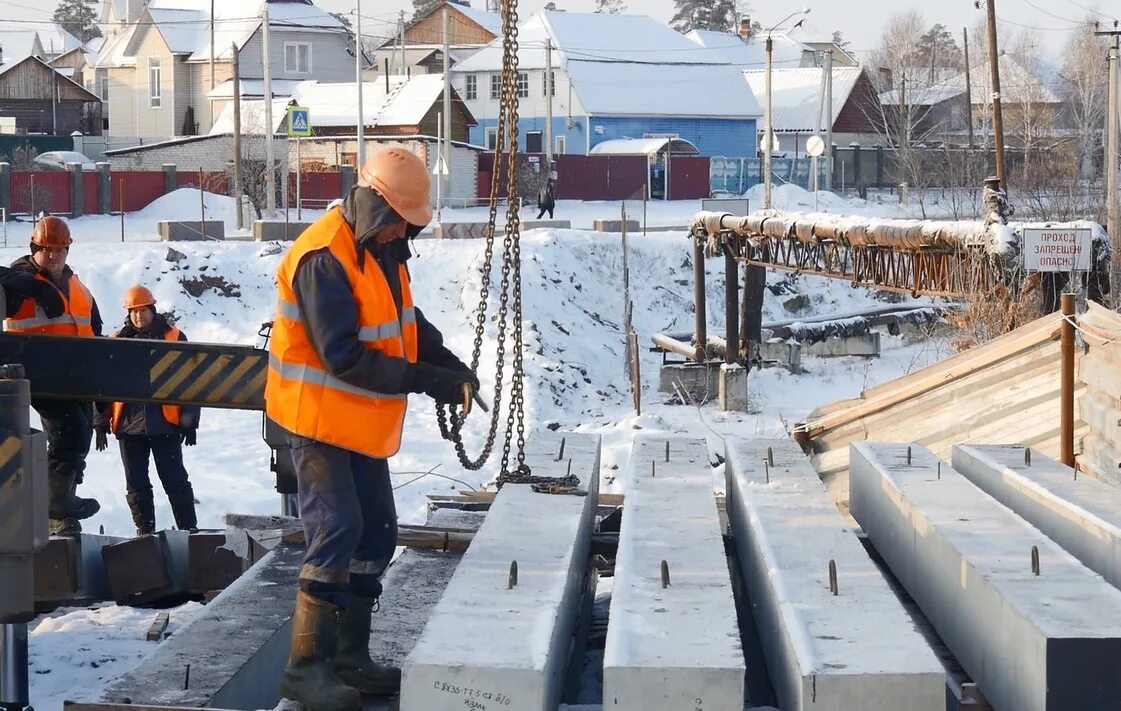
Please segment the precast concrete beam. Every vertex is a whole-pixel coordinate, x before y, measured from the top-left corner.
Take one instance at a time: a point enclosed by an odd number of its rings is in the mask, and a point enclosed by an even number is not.
[[[863,711],[867,709],[906,709],[910,711],[941,711],[945,708],[946,676],[943,666],[830,497],[804,454],[793,440],[727,440],[725,468],[728,516],[771,680],[782,710]],[[830,569],[835,571],[836,586],[832,585]]]
[[[708,447],[704,439],[639,436],[634,443],[617,557],[604,656],[603,708],[631,711],[654,709],[742,709],[744,704],[745,663],[740,641],[734,599],[715,498]]]
[[[432,611],[422,635],[403,665],[401,708],[434,711],[485,709],[551,710],[557,707],[566,671],[586,573],[599,482],[600,442],[599,435],[548,432],[532,437],[526,446],[526,461],[535,476],[558,477],[571,473],[580,479],[580,495],[536,493],[526,484],[503,485],[439,602]]]
[[[1114,668],[1121,652],[1121,593],[1044,535],[919,444],[852,443],[850,450],[850,508],[881,556],[994,708],[1020,711],[1121,710],[1121,678]]]
[[[1020,446],[994,445],[955,445],[952,454],[953,467],[977,486],[1038,529],[1093,571],[1101,575],[1115,587],[1121,588],[1121,489],[1092,477],[1075,475],[1075,470],[1039,453]]]

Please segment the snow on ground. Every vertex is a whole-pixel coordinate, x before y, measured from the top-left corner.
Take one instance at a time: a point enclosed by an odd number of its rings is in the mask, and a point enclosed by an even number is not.
[[[603,435],[602,491],[621,492],[625,489],[630,446],[636,433],[665,431],[705,437],[716,452],[724,436],[779,436],[817,405],[857,395],[865,388],[924,366],[948,354],[945,345],[934,341],[911,345],[887,336],[882,358],[804,359],[804,375],[778,370],[752,371],[749,387],[755,412],[721,414],[710,400],[697,406],[672,405],[657,391],[659,355],[645,349],[653,332],[692,330],[692,272],[689,243],[680,232],[633,236],[629,258],[634,320],[642,345],[643,415],[634,417],[624,370],[622,256],[619,236],[574,230],[534,230],[522,241],[527,427],[531,431],[549,424]],[[133,283],[147,284],[191,340],[259,345],[258,329],[273,316],[273,277],[283,249],[279,244],[243,242],[174,243],[184,259],[168,261],[168,244],[102,240],[105,217],[76,219],[70,263],[96,296],[110,332],[124,322],[123,293]],[[109,606],[40,617],[32,630],[33,702],[38,709],[57,709],[62,696],[91,698],[103,682],[156,647],[141,640],[153,613]],[[198,498],[200,525],[221,528],[226,512],[277,513],[280,507],[258,413],[210,409],[204,411],[197,446],[185,449],[185,460]],[[412,268],[417,304],[444,333],[449,347],[468,360],[474,336],[473,317],[481,286],[482,241],[417,240]],[[428,493],[457,491],[464,485],[432,476],[416,479],[430,469],[478,488],[496,475],[496,457],[480,472],[464,470],[438,432],[433,407],[425,397],[411,398],[403,448],[391,462],[401,523],[423,523]],[[812,306],[798,317],[854,312],[886,303],[879,295],[836,280],[772,275],[764,306],[764,322],[790,319],[782,304],[794,294],[809,295]],[[107,452],[91,452],[82,494],[99,499],[103,510],[87,523],[87,529],[128,536],[133,529],[125,501],[124,480],[116,444],[111,441]],[[706,263],[710,329],[723,329],[723,261]],[[495,370],[494,327],[490,321],[479,370],[485,398],[492,400]],[[582,221],[613,217],[617,202],[571,205]],[[668,222],[691,216],[700,204],[670,203],[657,218]],[[468,424],[469,451],[477,450],[487,423],[476,410]],[[156,482],[157,520],[162,527],[171,525],[170,509]],[[144,231],[158,216],[149,211],[129,218],[129,233]],[[180,191],[163,209],[181,209],[190,202],[190,191]],[[0,259],[6,263],[27,252],[21,247],[0,248]],[[172,621],[189,619],[198,610],[191,606],[172,611]],[[489,313],[497,313],[496,290],[491,290]],[[723,489],[721,468],[715,468],[714,486]],[[492,283],[499,284],[500,269],[496,259]],[[207,287],[202,278],[222,280]]]

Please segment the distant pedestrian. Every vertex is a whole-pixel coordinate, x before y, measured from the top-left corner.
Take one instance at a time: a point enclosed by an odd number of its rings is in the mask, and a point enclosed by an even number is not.
[[[153,534],[156,530],[153,490],[149,475],[149,457],[154,458],[157,473],[170,504],[176,526],[179,530],[198,531],[193,489],[183,462],[182,445],[195,446],[200,410],[197,406],[185,406],[114,402],[107,411],[99,413],[95,426],[97,451],[107,449],[109,431],[117,436],[126,479],[127,500],[138,536]],[[114,337],[178,341],[186,341],[186,335],[156,312],[154,295],[146,288],[137,284],[126,292],[124,306],[128,312],[125,325]]]
[[[549,215],[549,219],[553,219],[553,214],[555,206],[555,200],[553,183],[552,179],[548,179],[538,192],[538,201],[539,213],[536,219],[540,220],[547,211]]]

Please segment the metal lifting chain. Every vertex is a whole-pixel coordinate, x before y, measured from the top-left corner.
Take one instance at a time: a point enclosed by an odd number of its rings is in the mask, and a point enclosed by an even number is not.
[[[475,334],[471,362],[471,371],[478,372],[489,302],[502,158],[506,161],[507,212],[503,244],[501,289],[497,319],[497,342],[495,388],[490,424],[484,447],[478,457],[473,460],[467,453],[461,434],[465,416],[453,406],[436,405],[437,418],[442,438],[453,442],[461,465],[470,470],[478,470],[486,463],[493,449],[502,409],[507,331],[511,331],[512,369],[500,474],[498,478],[499,486],[511,476],[524,477],[530,475],[525,463],[524,391],[520,232],[517,152],[518,122],[518,29],[517,0],[501,0],[501,11],[503,38],[503,57],[500,88],[500,100],[485,249],[481,277],[482,281],[479,306],[475,316]],[[512,440],[515,429],[517,433],[517,468],[510,470]]]

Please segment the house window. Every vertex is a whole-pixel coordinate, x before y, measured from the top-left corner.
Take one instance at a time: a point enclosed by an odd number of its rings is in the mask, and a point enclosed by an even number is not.
[[[500,93],[500,77],[497,73],[490,75],[490,99],[495,100],[499,99]]]
[[[528,98],[529,94],[529,84],[528,73],[523,72],[519,72],[517,79],[517,96],[520,98]]]
[[[150,57],[148,62],[149,94],[149,105],[151,109],[160,109],[162,106],[162,76],[161,61],[159,57]]]
[[[307,43],[286,42],[284,45],[285,67],[285,73],[304,74],[309,74],[311,71],[311,45]]]
[[[486,148],[492,150],[496,148],[498,137],[498,129],[496,128],[487,128],[485,133],[486,137]]]
[[[541,131],[528,131],[526,134],[526,153],[543,153],[543,135]]]
[[[545,77],[545,73],[542,74],[543,82],[543,95],[547,96],[551,95],[555,97],[556,95],[556,85],[555,70],[550,70],[548,79]]]
[[[473,74],[467,74],[465,77],[465,83],[464,98],[469,101],[477,99],[477,77]]]
[[[566,153],[566,136],[562,135],[555,136],[555,148],[554,153],[562,155]]]

